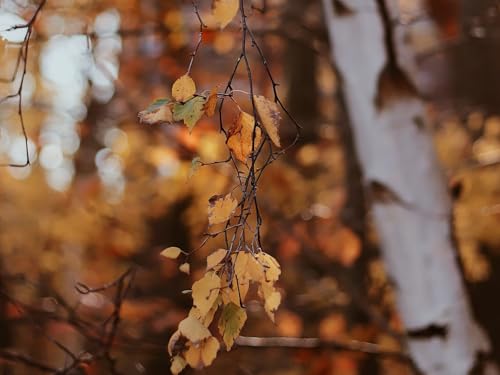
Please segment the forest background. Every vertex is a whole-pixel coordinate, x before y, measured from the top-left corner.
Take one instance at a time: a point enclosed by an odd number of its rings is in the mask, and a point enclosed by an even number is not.
[[[192,306],[191,284],[204,275],[207,256],[222,243],[199,247],[207,237],[207,206],[211,197],[232,191],[236,178],[232,163],[217,163],[228,158],[225,134],[220,131],[218,116],[201,118],[193,130],[181,124],[140,124],[136,115],[158,98],[171,97],[171,85],[188,70],[200,92],[223,91],[240,53],[242,29],[238,16],[221,31],[208,2],[141,0],[49,0],[45,2],[2,0],[0,4],[0,158],[0,370],[5,374],[65,373],[108,374],[167,373],[171,364],[166,344]],[[258,183],[263,249],[277,259],[282,269],[277,287],[282,299],[273,324],[255,292],[246,301],[247,322],[231,353],[222,352],[202,373],[261,374],[412,374],[417,372],[405,345],[405,329],[397,310],[394,283],[386,274],[370,206],[373,199],[364,185],[339,74],[331,60],[331,49],[322,1],[245,1],[249,24],[266,61],[250,42],[247,56],[253,68],[252,84],[258,94],[272,99],[276,89],[283,106],[279,134],[285,151],[269,166]],[[493,347],[488,359],[500,359],[500,304],[496,296],[500,267],[500,121],[498,117],[500,10],[498,1],[399,1],[395,25],[401,29],[416,58],[412,77],[424,102],[428,121],[422,125],[432,133],[435,149],[453,200],[453,228],[459,262],[475,316],[485,330]],[[232,90],[241,107],[228,102],[223,121],[231,122],[241,109],[251,112],[247,74],[242,65],[235,73]],[[180,262],[161,256],[162,250],[172,245],[189,252],[190,275]],[[398,199],[382,188],[383,199]]]

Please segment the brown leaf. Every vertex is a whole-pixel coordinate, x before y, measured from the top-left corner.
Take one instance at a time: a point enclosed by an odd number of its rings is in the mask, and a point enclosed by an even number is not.
[[[254,95],[254,99],[257,111],[263,125],[272,142],[278,147],[281,147],[279,134],[278,129],[281,119],[281,114],[277,103],[271,101],[262,96]]]
[[[214,87],[211,91],[206,101],[204,111],[205,109],[205,114],[209,117],[213,116],[215,114],[215,110],[217,105],[218,98],[217,93],[217,88]]]
[[[241,111],[233,126],[229,131],[227,143],[228,146],[231,151],[238,160],[244,163],[251,154],[254,147],[256,148],[261,142],[261,129],[255,126],[255,121],[254,117],[245,112]],[[255,131],[255,140],[254,137],[254,129]]]

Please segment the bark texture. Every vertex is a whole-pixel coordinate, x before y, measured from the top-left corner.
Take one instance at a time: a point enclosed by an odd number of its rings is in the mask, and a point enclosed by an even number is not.
[[[425,113],[422,101],[409,90],[380,93],[379,89],[396,90],[404,86],[395,82],[381,85],[379,78],[395,61],[388,61],[387,38],[378,0],[353,0],[346,2],[349,12],[336,13],[331,0],[322,0],[335,63],[341,76],[345,97],[367,188],[371,195],[374,220],[381,239],[382,252],[388,272],[394,282],[398,298],[398,307],[408,333],[408,347],[417,366],[425,375],[466,375],[478,368],[478,358],[489,352],[489,344],[483,332],[473,319],[456,260],[450,225],[451,203],[433,148],[432,138],[425,128]],[[399,62],[411,62],[411,55],[399,50],[398,35],[391,40],[396,41]],[[401,79],[400,71],[396,74],[385,74],[387,79]],[[496,370],[490,366],[480,373],[497,374]],[[380,106],[380,95],[388,95]]]

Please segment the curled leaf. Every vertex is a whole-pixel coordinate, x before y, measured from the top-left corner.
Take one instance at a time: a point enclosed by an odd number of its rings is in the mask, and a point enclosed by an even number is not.
[[[269,100],[262,96],[254,95],[254,99],[257,111],[263,125],[272,142],[278,147],[281,147],[280,141],[280,137],[278,131],[281,119],[281,114],[278,105],[274,102]]]
[[[167,347],[168,352],[170,356],[177,352],[176,347],[177,342],[180,340],[181,336],[181,334],[179,330],[177,330],[172,335],[169,340]]]
[[[215,86],[211,91],[206,101],[205,106],[205,111],[206,115],[210,117],[214,115],[217,104],[218,98],[217,93],[217,89]]]
[[[195,83],[192,78],[188,75],[184,75],[175,81],[172,87],[172,97],[178,102],[185,102],[194,96],[196,92],[196,87]]]
[[[169,124],[173,122],[172,103],[169,99],[157,99],[146,109],[140,112],[139,112],[138,116],[141,123],[149,125]]]

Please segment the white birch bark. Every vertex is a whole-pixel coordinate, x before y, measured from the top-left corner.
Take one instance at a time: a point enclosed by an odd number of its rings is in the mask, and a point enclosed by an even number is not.
[[[422,102],[416,97],[401,97],[379,111],[375,104],[379,74],[387,62],[383,26],[375,0],[351,0],[343,2],[354,12],[342,15],[335,14],[331,0],[322,0],[335,63],[340,74],[356,144],[367,187],[373,180],[395,193],[399,201],[374,201],[372,207],[375,224],[380,236],[383,257],[389,274],[395,285],[397,296],[397,306],[408,332],[421,332],[430,327],[441,327],[447,335],[427,335],[430,337],[408,337],[408,349],[418,368],[426,375],[467,375],[476,362],[478,353],[490,351],[485,335],[473,319],[458,268],[450,232],[450,218],[451,206],[445,183],[436,159],[430,134],[416,125],[415,117],[426,118]],[[496,369],[490,367],[487,374],[497,374]]]

